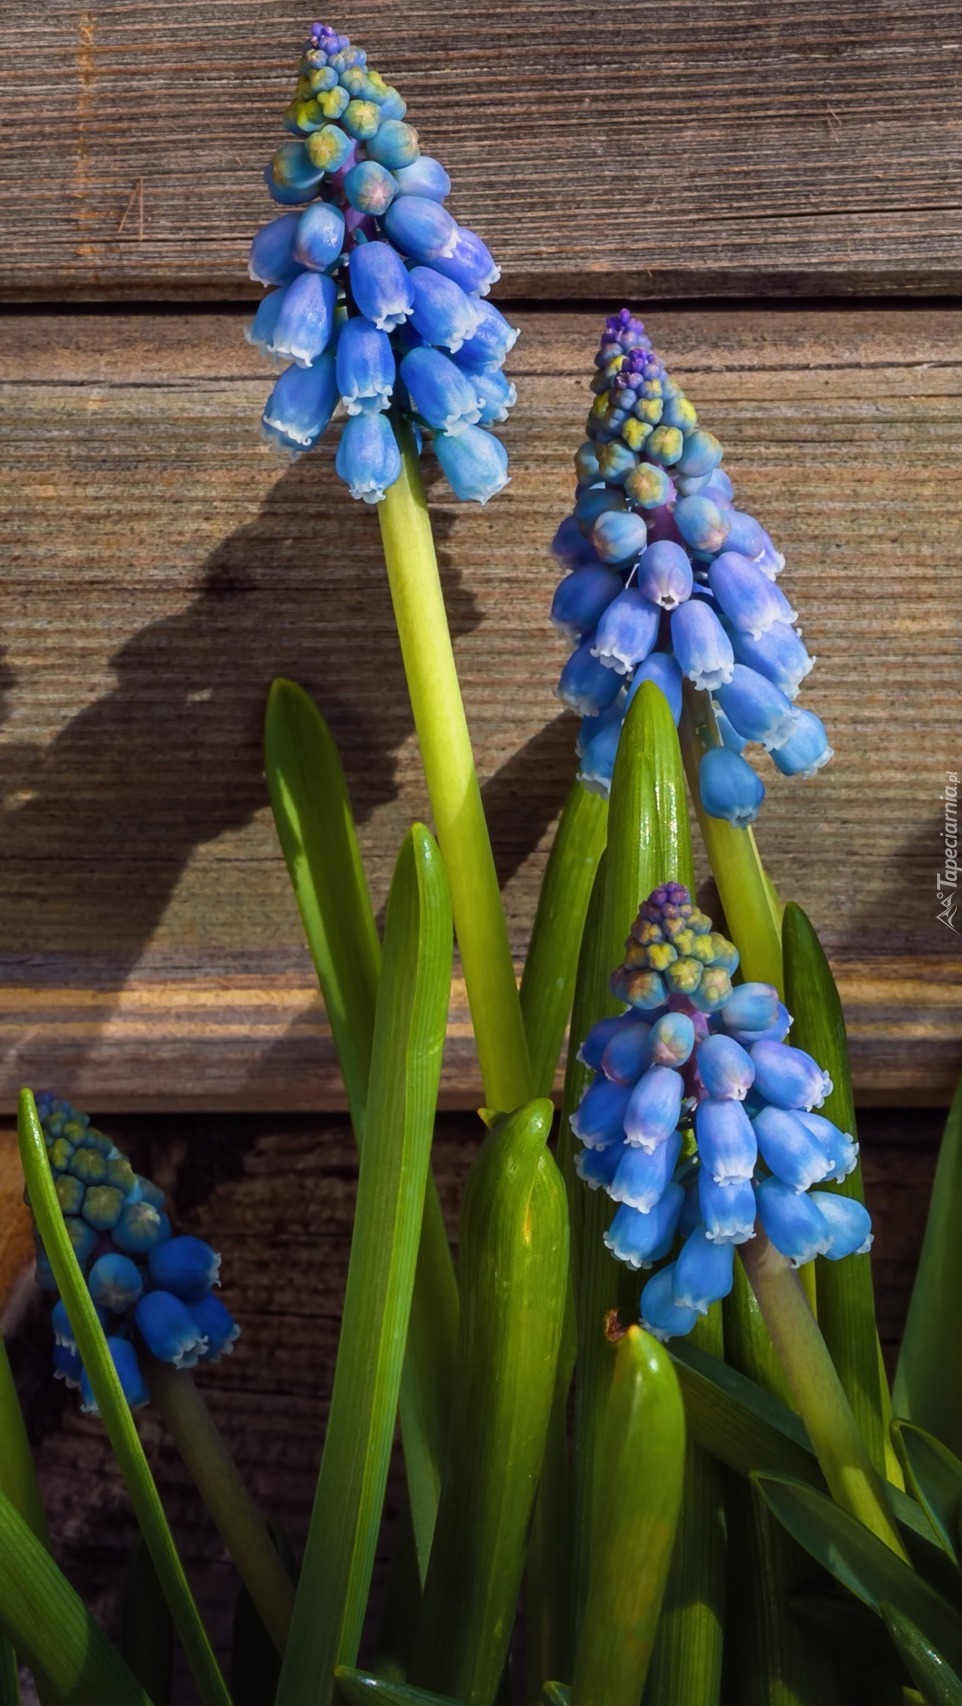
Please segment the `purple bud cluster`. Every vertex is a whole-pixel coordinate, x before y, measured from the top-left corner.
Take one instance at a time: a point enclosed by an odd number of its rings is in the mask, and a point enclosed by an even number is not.
[[[518,333],[485,297],[500,274],[481,238],[455,221],[445,204],[451,185],[441,163],[421,153],[416,130],[405,121],[406,103],[344,35],[316,23],[301,61],[295,94],[284,118],[292,139],[281,145],[264,175],[271,197],[289,210],[258,230],[250,250],[250,276],[269,287],[247,336],[258,349],[285,366],[265,405],[261,423],[267,440],[293,456],[316,446],[339,405],[346,415],[334,465],[354,497],[377,503],[401,473],[401,454],[388,410],[411,421],[419,444],[428,432],[441,467],[456,497],[484,502],[508,482],[506,451],[489,428],[506,417],[517,396],[502,367]]]
[[[208,1244],[193,1236],[173,1236],[163,1191],[149,1179],[135,1173],[128,1160],[106,1135],[92,1127],[88,1116],[46,1091],[35,1098],[56,1190],[72,1246],[98,1312],[123,1389],[132,1408],[149,1401],[138,1353],[143,1350],[182,1369],[214,1360],[231,1351],[240,1329],[212,1289],[219,1285],[220,1258]],[[96,1413],[96,1404],[63,1301],[57,1298],[52,1313],[54,1375],[81,1389],[83,1409]],[[57,1292],[56,1279],[37,1233],[36,1278],[42,1289]]]
[[[792,1022],[774,987],[760,983],[731,984],[739,954],[696,906],[684,885],[672,883],[655,890],[642,906],[627,942],[625,960],[612,977],[612,990],[628,1007],[623,1014],[595,1024],[578,1056],[595,1074],[570,1122],[582,1146],[575,1163],[580,1177],[593,1189],[603,1188],[618,1207],[604,1239],[613,1254],[633,1268],[658,1267],[641,1293],[641,1319],[660,1339],[683,1334],[732,1288],[735,1247],[753,1237],[759,1223],[772,1244],[796,1266],[822,1255],[834,1260],[870,1248],[870,1219],[861,1202],[817,1187],[843,1180],[857,1164],[857,1143],[816,1111],[831,1091],[831,1080],[811,1056],[785,1042]]]
[[[694,407],[669,375],[640,322],[625,309],[607,320],[598,356],[586,440],[575,455],[577,479],[574,508],[555,534],[554,552],[566,571],[552,604],[552,620],[574,647],[560,677],[558,697],[583,718],[578,746],[584,785],[607,794],[626,708],[643,680],[653,680],[665,694],[678,723],[684,678],[710,695],[721,740],[702,757],[699,779],[702,804],[708,813],[744,825],[754,820],[764,795],[764,785],[742,754],[753,741],[769,750],[778,769],[788,775],[813,775],[832,755],[821,720],[794,704],[801,684],[813,665],[796,626],[796,613],[776,582],[785,561],[756,519],[736,507],[719,440],[699,425]]]

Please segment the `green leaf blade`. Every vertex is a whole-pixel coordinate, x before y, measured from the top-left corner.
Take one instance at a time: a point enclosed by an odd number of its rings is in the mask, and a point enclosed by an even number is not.
[[[898,1607],[883,1602],[880,1609],[891,1639],[898,1650],[926,1706],[962,1706],[962,1681],[933,1645]]]
[[[925,1429],[958,1456],[962,1456],[962,1350],[956,1309],[947,1315],[944,1300],[962,1297],[962,1243],[958,1231],[962,1213],[962,1084],[961,1080],[949,1113],[936,1168],[927,1223],[910,1302],[894,1384],[893,1403],[897,1414]]]
[[[907,1487],[924,1510],[939,1543],[958,1568],[962,1566],[962,1547],[960,1543],[960,1517],[962,1513],[962,1463],[939,1441],[922,1429],[907,1422],[897,1421],[892,1424],[893,1439],[906,1476]]]

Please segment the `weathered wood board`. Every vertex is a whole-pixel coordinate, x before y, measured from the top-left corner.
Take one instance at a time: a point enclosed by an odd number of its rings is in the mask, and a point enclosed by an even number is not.
[[[10,314],[0,322],[3,708],[0,760],[4,806],[0,853],[0,1088],[7,1104],[21,1081],[52,1082],[86,1105],[129,1109],[304,1108],[337,1102],[338,1086],[313,979],[266,805],[259,732],[266,689],[275,673],[297,677],[315,693],[341,742],[378,904],[404,827],[427,810],[373,516],[333,478],[331,446],[288,467],[258,441],[257,416],[270,378],[243,340],[241,312],[158,313]],[[758,832],[774,880],[809,909],[834,961],[847,1005],[859,1094],[872,1100],[944,1101],[962,1056],[961,940],[935,917],[945,773],[960,769],[957,704],[962,648],[962,400],[962,314],[947,310],[659,311],[649,323],[665,355],[725,444],[741,500],[763,518],[790,561],[783,578],[819,660],[805,699],[828,720],[838,757],[812,782],[773,781]],[[545,618],[556,575],[546,545],[570,498],[570,456],[581,435],[597,312],[525,312],[513,366],[521,401],[505,432],[514,477],[506,493],[484,509],[452,503],[438,480],[430,494],[458,657],[516,953],[522,955],[553,825],[572,776],[575,723],[551,696],[564,651]],[[462,991],[457,988],[443,1094],[463,1107],[479,1095]]]
[[[665,296],[958,290],[962,277],[962,28],[950,1],[804,0],[776,8],[737,0],[621,0],[607,7],[547,8],[541,0],[481,9],[467,0],[426,0],[402,13],[352,0],[330,16],[404,92],[427,151],[442,158],[453,175],[455,213],[487,236],[505,270],[503,291],[519,297],[606,297],[614,289]],[[249,235],[270,211],[260,172],[276,146],[310,14],[284,0],[218,0],[199,9],[175,0],[29,0],[0,16],[4,92],[0,125],[0,290],[9,298],[235,298],[243,292]]]

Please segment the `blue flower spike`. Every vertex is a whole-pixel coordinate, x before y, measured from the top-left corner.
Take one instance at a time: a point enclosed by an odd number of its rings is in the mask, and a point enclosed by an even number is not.
[[[653,679],[666,695],[677,725],[682,709],[682,680],[707,697],[703,722],[715,722],[720,742],[702,756],[697,784],[704,812],[743,827],[755,821],[766,787],[742,751],[754,742],[766,749],[781,774],[811,778],[833,757],[821,719],[794,703],[813,662],[795,625],[798,615],[776,581],[785,561],[755,517],[737,509],[720,442],[697,422],[696,411],[667,371],[640,321],[626,309],[607,319],[598,353],[585,441],[575,453],[576,484],[572,512],[559,529],[552,549],[568,574],[555,596],[551,617],[575,650],[562,671],[557,695],[598,732],[583,726],[579,739],[580,778],[587,788],[607,795],[623,719],[639,681]],[[606,694],[590,660],[616,673],[624,695]]]
[[[279,451],[294,457],[317,446],[339,405],[347,416],[334,466],[354,497],[377,504],[399,477],[402,465],[392,421],[406,420],[414,427],[418,444],[428,440],[456,498],[484,503],[508,482],[506,452],[489,429],[506,419],[517,395],[501,369],[518,333],[485,297],[500,274],[482,238],[460,225],[446,205],[452,183],[440,162],[420,153],[418,133],[405,119],[405,102],[342,33],[315,22],[300,63],[296,91],[283,120],[289,135],[264,173],[269,194],[284,210],[257,231],[250,250],[250,277],[270,288],[246,336],[268,358],[285,364],[262,413],[262,434]],[[628,451],[628,474],[636,459]]]
[[[190,1235],[173,1236],[161,1187],[137,1173],[108,1137],[91,1127],[89,1117],[44,1091],[35,1097],[51,1168],[69,1234],[77,1254],[129,1404],[134,1408],[148,1402],[149,1396],[139,1358],[143,1350],[182,1369],[230,1353],[241,1329],[212,1289],[219,1286],[220,1257],[205,1241]],[[54,1377],[80,1389],[83,1410],[96,1414],[96,1405],[87,1375],[81,1364],[64,1302],[57,1296],[52,1313]],[[57,1292],[56,1281],[38,1238],[37,1243],[37,1282],[46,1290]],[[118,1202],[107,1215],[103,1205],[108,1192]],[[841,1134],[828,1147],[841,1157]]]
[[[739,956],[678,882],[655,889],[641,907],[611,987],[630,1004],[626,1013],[599,1021],[582,1043],[578,1056],[594,1074],[570,1123],[582,1146],[574,1163],[586,1187],[603,1190],[618,1206],[604,1239],[612,1254],[635,1270],[658,1267],[641,1292],[642,1325],[661,1339],[687,1334],[701,1315],[731,1291],[735,1248],[763,1229],[771,1243],[797,1267],[820,1254],[833,1261],[870,1249],[872,1222],[861,1203],[825,1188],[844,1179],[856,1163],[857,1143],[816,1110],[831,1091],[831,1079],[810,1055],[786,1042],[792,1021],[772,986],[756,982],[730,986]]]

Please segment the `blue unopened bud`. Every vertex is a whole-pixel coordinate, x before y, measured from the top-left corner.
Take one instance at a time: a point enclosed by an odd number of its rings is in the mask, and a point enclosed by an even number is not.
[[[617,1030],[607,1044],[602,1055],[601,1069],[606,1077],[621,1085],[634,1085],[651,1063],[649,1044],[651,1027],[644,1021],[631,1014],[632,1023]]]
[[[376,328],[372,322],[360,317],[352,317],[342,328],[338,339],[335,360],[337,388],[348,415],[354,415],[369,410],[382,410],[388,407],[393,392],[396,373],[394,355],[388,334]]]
[[[808,1111],[819,1106],[832,1091],[832,1079],[806,1051],[780,1042],[762,1041],[752,1046],[751,1055],[755,1073],[756,1092],[779,1108]]]
[[[501,365],[518,339],[519,329],[511,326],[503,314],[492,304],[483,300],[473,299],[473,307],[477,317],[476,329],[466,340],[459,351],[459,364],[471,368],[481,368]]]
[[[273,200],[283,205],[297,204],[311,199],[323,174],[323,168],[315,166],[303,142],[292,141],[280,145],[265,173],[265,181]]]
[[[620,678],[616,673],[599,662],[592,652],[592,641],[589,637],[581,643],[568,659],[562,671],[556,692],[560,700],[581,716],[593,716],[607,708],[620,692]]]
[[[650,1151],[670,1138],[679,1122],[683,1097],[683,1082],[679,1073],[664,1066],[652,1066],[633,1088],[625,1113],[625,1137],[627,1142]]]
[[[741,1178],[724,1183],[716,1182],[706,1168],[700,1167],[698,1175],[698,1200],[707,1238],[716,1242],[737,1244],[745,1242],[754,1236],[756,1212],[754,1188],[751,1179]]]
[[[634,503],[645,509],[658,509],[672,501],[675,494],[672,480],[665,470],[656,464],[641,461],[625,482],[625,490]]]
[[[469,426],[455,435],[442,432],[436,434],[433,442],[435,453],[455,496],[463,500],[485,503],[509,482],[507,453],[499,440],[480,426]]]
[[[350,169],[356,157],[356,143],[339,124],[331,122],[323,125],[321,129],[309,137],[305,145],[311,162],[321,174],[333,175]],[[340,116],[338,110],[339,103],[331,101],[329,105],[331,117]]]
[[[711,432],[698,428],[686,434],[682,453],[676,465],[676,472],[687,477],[693,476],[700,477],[710,475],[722,459],[723,451],[721,444]]]
[[[698,1047],[696,1062],[699,1076],[709,1096],[716,1100],[744,1100],[754,1081],[755,1072],[751,1057],[745,1049],[732,1038],[721,1033],[716,1033],[705,1038]]]
[[[771,753],[777,768],[784,774],[811,777],[828,762],[833,755],[823,722],[811,711],[799,710],[793,728],[787,739]]]
[[[744,665],[735,664],[730,681],[716,688],[719,704],[737,732],[750,741],[759,741],[770,750],[785,742],[792,733],[798,714],[790,702],[770,680]]]
[[[687,554],[681,546],[669,540],[659,540],[645,548],[637,563],[635,584],[644,595],[661,608],[671,611],[690,597],[693,584],[692,568]]]
[[[468,376],[447,356],[437,349],[429,346],[419,346],[408,352],[400,364],[400,378],[407,391],[412,409],[435,431],[456,434],[477,423],[481,412],[477,393]]]
[[[649,1049],[652,1064],[677,1068],[687,1062],[695,1045],[696,1034],[694,1024],[688,1014],[674,1011],[663,1015],[655,1021],[651,1029]]]
[[[105,1340],[129,1408],[136,1409],[148,1403],[149,1397],[134,1346],[129,1340],[111,1336]],[[83,1412],[97,1416],[99,1410],[85,1368],[80,1377]]]
[[[673,657],[663,652],[652,652],[634,672],[628,692],[628,705],[645,681],[651,681],[663,694],[668,703],[676,728],[681,717],[683,691],[681,670]]]
[[[759,982],[745,982],[736,989],[722,1011],[722,1021],[728,1031],[762,1032],[776,1022],[780,1005],[777,990],[770,984]]]
[[[432,262],[437,268],[471,294],[487,295],[491,287],[500,277],[500,270],[495,263],[489,249],[478,235],[464,227],[457,226],[454,245],[451,249],[445,248]]]
[[[605,508],[594,521],[591,532],[592,543],[600,558],[607,563],[625,563],[632,560],[644,549],[647,536],[646,524],[640,515],[622,508],[614,509]]]
[[[120,1313],[138,1300],[144,1290],[141,1272],[134,1262],[126,1255],[108,1252],[97,1259],[92,1266],[88,1278],[88,1287],[94,1302],[104,1310]]]
[[[400,168],[408,167],[418,160],[419,154],[418,133],[411,125],[395,120],[386,120],[366,145],[370,158],[393,172]]]
[[[302,264],[295,255],[294,248],[300,217],[297,212],[290,212],[270,222],[259,230],[252,241],[249,262],[249,273],[251,278],[266,285],[284,285],[291,281],[301,269]]]
[[[801,683],[812,668],[815,660],[808,653],[799,635],[785,622],[777,621],[756,639],[736,630],[731,635],[733,647],[737,661],[765,676],[791,700],[796,697]],[[797,724],[788,744],[794,747],[803,729]],[[803,717],[809,717],[811,713],[803,713]]]
[[[357,141],[368,142],[375,137],[381,123],[381,113],[378,105],[372,101],[353,99],[348,104],[341,117],[341,123],[346,132]]]
[[[85,1193],[82,1211],[83,1217],[95,1231],[102,1232],[110,1230],[116,1223],[124,1207],[125,1197],[122,1189],[104,1184],[88,1187]]]
[[[413,312],[415,297],[410,276],[400,257],[389,244],[377,240],[357,246],[351,253],[349,268],[351,292],[359,312],[379,329],[390,332],[405,321]]]
[[[620,1162],[608,1192],[613,1201],[625,1204],[643,1213],[648,1213],[663,1197],[672,1178],[681,1150],[681,1133],[675,1132],[669,1139],[651,1151],[627,1144],[622,1145]]]
[[[207,1348],[201,1351],[199,1361],[214,1362],[223,1354],[230,1354],[240,1333],[240,1328],[230,1313],[217,1297],[210,1293],[189,1305],[189,1312],[199,1333],[207,1342]]]
[[[637,1016],[633,1011],[616,1017],[608,1017],[597,1022],[592,1028],[578,1050],[576,1059],[594,1072],[601,1070],[603,1056],[611,1040],[627,1029],[633,1029],[638,1023]]]
[[[191,1368],[197,1363],[206,1347],[206,1340],[186,1303],[170,1291],[154,1290],[145,1294],[137,1304],[134,1316],[137,1328],[152,1355],[179,1368]]]
[[[797,614],[775,583],[746,558],[727,548],[713,562],[709,570],[709,584],[720,608],[735,628],[757,639],[777,622],[791,624],[797,620]]]
[[[775,1176],[798,1191],[806,1191],[814,1184],[822,1183],[832,1176],[832,1158],[828,1151],[794,1113],[775,1106],[765,1106],[756,1115],[754,1125],[759,1151],[766,1165]]]
[[[766,536],[755,518],[728,505],[724,513],[728,526],[726,549],[740,554],[750,559],[754,559],[762,553]]]
[[[336,472],[348,486],[352,496],[367,503],[380,502],[385,492],[400,476],[401,460],[396,438],[387,417],[382,413],[362,413],[349,417],[344,426],[335,459]]]
[[[557,586],[551,608],[551,620],[572,642],[593,631],[605,610],[621,592],[622,584],[620,577],[606,566],[577,568]]]
[[[686,543],[703,555],[713,555],[722,550],[730,535],[730,523],[728,518],[712,499],[701,493],[679,499],[675,506],[674,520]]]
[[[469,376],[481,406],[480,420],[482,425],[505,421],[517,400],[517,389],[498,368],[491,368],[484,370],[469,370]]]
[[[262,417],[262,428],[265,436],[282,449],[297,454],[312,447],[319,439],[328,425],[338,400],[338,392],[334,358],[326,352],[307,368],[292,365],[280,375],[268,398]]]
[[[873,1240],[870,1215],[863,1204],[856,1199],[840,1196],[834,1193],[816,1191],[811,1194],[810,1200],[817,1208],[828,1229],[829,1243],[821,1252],[828,1260],[838,1260],[850,1255],[869,1253]]]
[[[673,650],[681,671],[700,689],[716,690],[732,679],[735,663],[731,643],[714,612],[702,598],[690,598],[673,611],[671,617],[671,634]]]
[[[699,763],[699,790],[703,807],[709,816],[724,819],[740,827],[750,824],[756,818],[765,793],[764,784],[746,760],[726,746],[707,749]]]
[[[674,1263],[661,1269],[648,1280],[641,1293],[640,1310],[642,1325],[652,1336],[663,1342],[673,1337],[688,1335],[698,1320],[698,1312],[678,1303],[674,1291]]]
[[[695,1132],[702,1165],[716,1183],[723,1184],[752,1177],[757,1158],[757,1143],[752,1124],[741,1102],[733,1100],[717,1101],[700,1102],[695,1113]]]
[[[825,1148],[830,1158],[829,1170],[826,1176],[841,1183],[857,1166],[859,1145],[851,1135],[840,1130],[833,1122],[818,1114],[806,1111],[798,1111],[797,1117]]]
[[[756,1199],[759,1217],[766,1236],[779,1252],[797,1268],[829,1250],[832,1240],[831,1230],[813,1197],[786,1184],[780,1179],[773,1176],[761,1180],[756,1189]]]
[[[604,1235],[604,1242],[613,1255],[633,1269],[649,1267],[667,1255],[674,1242],[685,1194],[680,1185],[672,1181],[658,1202],[646,1213],[622,1203]]]
[[[345,239],[345,221],[341,210],[328,202],[316,201],[299,216],[293,250],[295,260],[308,269],[324,272],[336,262],[344,249]]]
[[[94,1228],[86,1219],[71,1215],[65,1215],[65,1224],[78,1264],[85,1270],[97,1245],[97,1234]]]
[[[596,451],[596,458],[599,476],[611,485],[624,485],[628,477],[637,468],[638,458],[620,439],[598,444]]]
[[[624,1141],[624,1118],[631,1092],[630,1088],[599,1076],[589,1086],[571,1117],[571,1130],[587,1148],[603,1148]]]
[[[439,161],[424,155],[411,164],[395,169],[395,175],[401,195],[414,195],[443,202],[451,191],[451,179]]]
[[[458,225],[442,204],[430,198],[408,195],[397,197],[388,209],[384,218],[384,227],[389,238],[403,254],[418,262],[436,263],[444,256],[453,255],[458,239]]]
[[[171,1236],[170,1224],[166,1215],[151,1204],[145,1201],[132,1202],[128,1199],[112,1232],[113,1241],[120,1250],[132,1255],[143,1255]]]
[[[148,1269],[153,1284],[188,1302],[196,1301],[219,1283],[220,1257],[205,1241],[190,1235],[182,1235],[170,1239],[151,1251],[148,1256]]]
[[[730,1294],[734,1277],[734,1244],[709,1238],[705,1227],[697,1227],[687,1238],[674,1265],[673,1289],[676,1302],[682,1308],[693,1309],[700,1315],[706,1314],[712,1305]]]
[[[302,366],[308,366],[324,352],[333,333],[337,291],[334,281],[326,275],[308,271],[298,275],[284,290],[272,337],[272,350],[275,355],[289,358]]]
[[[584,536],[590,536],[597,521],[601,516],[610,513],[624,514],[626,507],[622,491],[609,488],[603,485],[591,486],[579,495],[574,507],[573,515]]]
[[[346,175],[344,181],[344,194],[351,207],[363,214],[382,217],[398,193],[397,181],[388,169],[371,158],[358,163]]]
[[[648,656],[658,638],[660,610],[633,586],[618,595],[606,609],[599,620],[592,651],[601,663],[621,675],[628,673]]]

